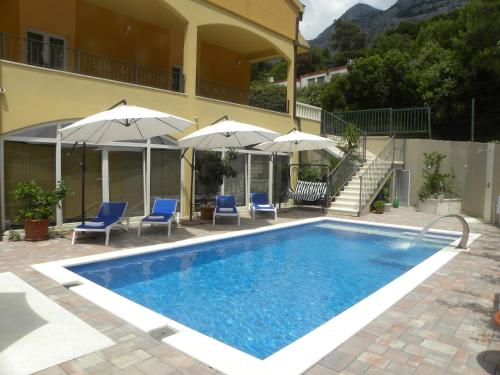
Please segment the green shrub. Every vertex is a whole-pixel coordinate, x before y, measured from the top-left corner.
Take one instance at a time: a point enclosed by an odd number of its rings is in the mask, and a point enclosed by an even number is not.
[[[428,153],[424,153],[424,166],[423,175],[424,181],[417,194],[419,200],[424,200],[431,197],[436,197],[441,194],[445,195],[449,195],[453,193],[453,175],[449,173],[441,173],[441,166],[442,162],[446,157],[446,155],[436,152],[432,152]]]
[[[54,190],[50,191],[45,191],[41,185],[34,180],[20,182],[15,189],[10,193],[13,199],[20,201],[20,206],[15,220],[20,223],[25,220],[48,219],[51,217],[53,208],[57,206],[60,207],[61,202],[71,193],[69,188],[63,181],[59,182]]]

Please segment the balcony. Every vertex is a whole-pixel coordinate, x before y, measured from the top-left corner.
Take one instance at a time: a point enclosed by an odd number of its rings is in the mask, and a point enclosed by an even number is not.
[[[50,38],[48,42],[37,39],[35,33],[32,38],[24,38],[0,31],[0,58],[4,60],[46,68],[74,73],[149,87],[180,92],[184,92],[184,75],[176,72],[156,67],[137,64],[133,62],[100,55],[85,50],[67,48],[56,38]]]

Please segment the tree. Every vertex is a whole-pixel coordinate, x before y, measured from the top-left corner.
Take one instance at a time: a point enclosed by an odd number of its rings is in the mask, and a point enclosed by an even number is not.
[[[365,52],[364,50],[367,44],[367,37],[356,24],[350,21],[342,20],[339,19],[334,21],[334,33],[332,36],[332,47],[336,52],[333,62],[337,66],[346,64],[349,60],[363,56]]]
[[[297,101],[307,104],[319,107],[322,107],[322,103],[323,93],[327,85],[319,84],[309,84],[309,85],[299,89],[297,92]]]
[[[249,105],[272,110],[284,112],[287,106],[287,87],[282,85],[269,83],[264,81],[265,82],[252,82],[250,89],[249,100]]]
[[[445,118],[445,112],[458,108],[453,108],[453,104],[462,102],[461,98],[464,89],[462,84],[467,74],[458,62],[454,52],[443,48],[434,42],[429,41],[421,48],[418,56],[413,62],[413,72],[417,83],[416,90],[418,94],[424,103],[432,107],[435,115],[438,120]]]

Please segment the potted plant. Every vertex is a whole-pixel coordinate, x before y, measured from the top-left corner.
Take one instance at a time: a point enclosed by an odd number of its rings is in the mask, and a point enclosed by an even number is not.
[[[385,201],[383,200],[376,200],[373,204],[374,209],[377,214],[383,214],[384,212]]]
[[[203,198],[203,204],[200,209],[201,213],[201,219],[206,220],[212,220],[214,207],[209,203],[211,196],[216,195],[225,178],[236,177],[236,171],[231,166],[231,162],[235,160],[237,156],[235,150],[227,150],[224,158],[221,158],[220,153],[212,151],[207,152],[197,159],[195,168],[197,179],[206,189],[208,196]]]
[[[398,208],[400,203],[398,199],[396,198],[394,198],[392,202],[392,207],[394,208]]]
[[[384,202],[384,210],[385,212],[389,212],[393,204],[389,203],[389,189],[388,187],[384,187],[381,192],[382,198],[382,199]]]
[[[441,166],[442,162],[447,156],[437,152],[430,153],[424,153],[424,166],[423,175],[424,181],[417,194],[418,199],[417,206],[418,210],[423,212],[437,215],[456,214],[461,214],[461,209],[462,201],[453,191],[453,173],[441,173]]]
[[[20,202],[18,213],[16,217],[16,221],[23,224],[25,232],[25,240],[32,241],[38,241],[48,239],[48,232],[49,220],[52,214],[52,209],[57,206],[60,206],[65,197],[70,193],[68,186],[63,182],[59,182],[54,190],[50,191],[45,191],[42,186],[33,179],[28,181],[20,182],[17,186],[15,190],[11,192],[12,198]]]

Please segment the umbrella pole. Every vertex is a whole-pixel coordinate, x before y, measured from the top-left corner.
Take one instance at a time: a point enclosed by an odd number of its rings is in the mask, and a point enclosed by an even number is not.
[[[193,204],[194,178],[195,168],[195,150],[193,147],[192,151],[191,166],[191,172],[190,199],[190,221],[194,220],[193,219]]]
[[[81,188],[82,192],[81,201],[81,218],[82,224],[85,224],[85,185],[86,165],[86,142],[83,142],[83,149],[81,166],[82,174],[82,183]]]

